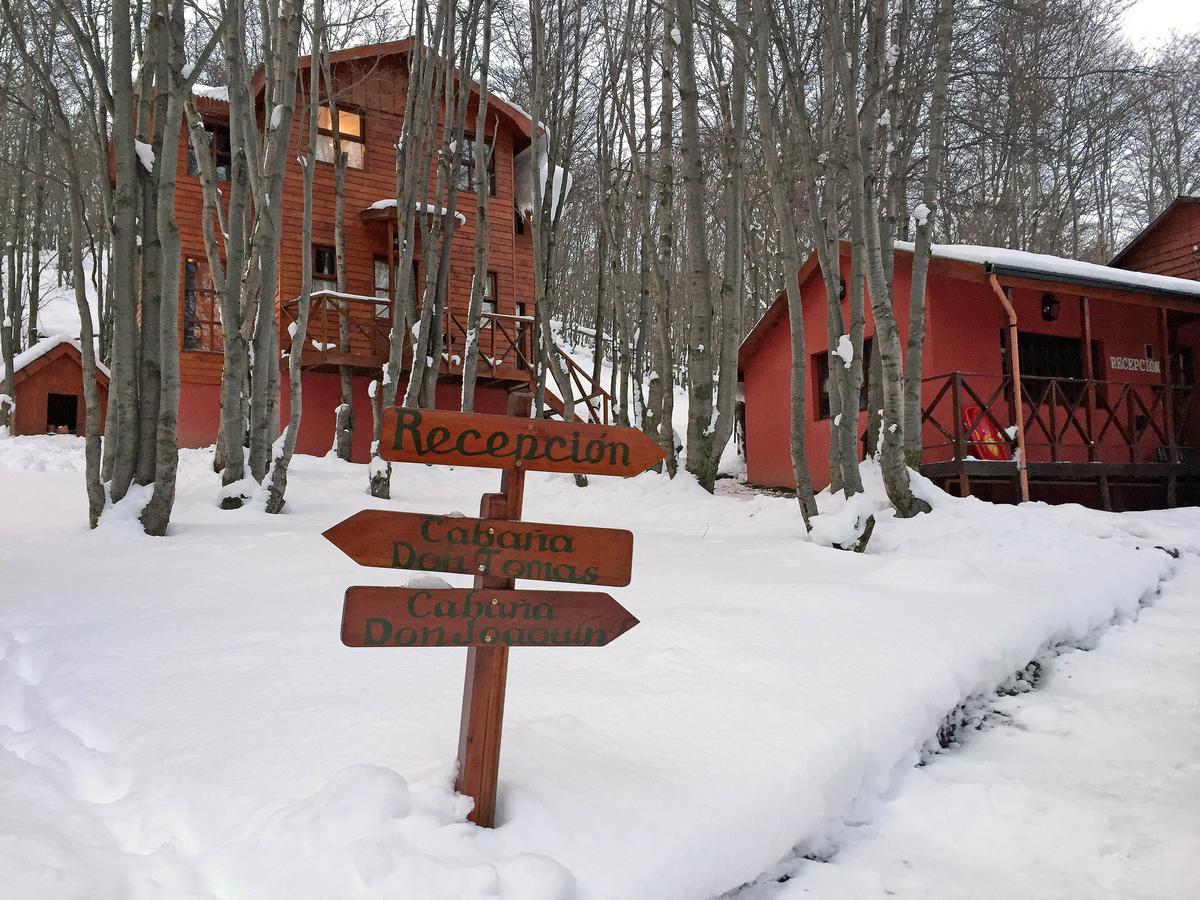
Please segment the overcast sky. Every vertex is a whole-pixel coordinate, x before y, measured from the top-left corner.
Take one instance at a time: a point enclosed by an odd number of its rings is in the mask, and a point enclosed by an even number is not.
[[[1200,31],[1200,0],[1138,0],[1125,16],[1125,31],[1134,42],[1142,46],[1154,46],[1167,38],[1172,29],[1181,32],[1191,32]]]

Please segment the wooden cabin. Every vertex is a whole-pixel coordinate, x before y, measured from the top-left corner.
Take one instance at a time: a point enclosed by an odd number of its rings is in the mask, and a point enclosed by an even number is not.
[[[355,433],[352,458],[365,461],[369,454],[372,421],[367,390],[386,362],[397,279],[396,148],[404,111],[411,39],[337,51],[330,60],[342,142],[349,159],[345,190],[346,289],[337,295],[334,244],[335,201],[332,121],[328,112],[321,112],[314,190],[312,264],[314,293],[302,359],[304,410],[297,451],[324,455],[333,444],[335,413],[340,401],[339,366],[349,366],[354,374]],[[490,94],[486,135],[472,135],[477,96],[466,117],[471,152],[462,169],[457,204],[460,215],[454,236],[437,401],[439,407],[458,408],[468,303],[474,271],[475,203],[472,165],[491,166],[485,312],[481,328],[476,410],[503,413],[509,391],[530,385],[533,354],[534,277],[532,236],[527,217],[517,209],[517,173],[531,173],[531,122],[521,110]],[[212,288],[201,227],[202,192],[185,130],[180,137],[177,206],[182,242],[180,442],[186,446],[205,446],[215,441],[219,422],[219,388],[222,364],[222,328],[219,304]],[[278,286],[281,349],[288,349],[302,283],[303,168],[296,159],[306,154],[309,57],[300,59],[297,100],[282,199],[282,234]],[[229,172],[229,107],[221,89],[200,88],[197,93],[219,176]],[[351,337],[348,351],[339,346],[339,316],[349,316]],[[287,418],[287,363],[282,360],[282,420]],[[413,277],[422,280],[419,228]],[[492,148],[488,157],[480,137]]]
[[[1142,231],[1127,244],[1110,262],[1110,266],[1136,271],[1153,273],[1200,281],[1200,196],[1179,196]]]
[[[46,337],[14,358],[12,378],[14,411],[9,426],[10,433],[22,435],[47,434],[84,434],[87,426],[83,386],[82,360],[79,342],[66,334]],[[96,376],[100,400],[101,430],[103,426],[109,386],[109,370],[98,362]],[[3,363],[0,361],[0,389],[3,389]]]
[[[1150,508],[1200,502],[1200,419],[1194,388],[1200,356],[1200,282],[997,248],[935,245],[927,286],[927,335],[924,351],[922,472],[949,491],[1003,501],[1020,500],[1021,486],[1016,456],[1017,433],[1022,427],[1030,498],[1058,502],[1074,501],[1109,509]],[[781,294],[741,345],[738,362],[744,391],[745,453],[749,481],[763,486],[794,487],[789,449],[791,344],[786,295]],[[799,272],[804,310],[809,396],[806,435],[809,466],[818,490],[828,484],[829,410],[826,383],[829,366],[842,361],[829,353],[825,290],[814,254]],[[895,269],[895,312],[902,335],[907,334],[912,245],[898,245]],[[1017,367],[1013,364],[1007,303],[1016,316]],[[860,402],[858,433],[863,436],[868,424],[865,390]],[[849,246],[841,246],[842,278],[849,278]],[[866,337],[874,332],[868,302]]]

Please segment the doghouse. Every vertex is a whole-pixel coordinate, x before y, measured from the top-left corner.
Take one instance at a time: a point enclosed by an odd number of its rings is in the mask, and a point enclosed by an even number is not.
[[[24,435],[48,433],[84,434],[86,427],[86,413],[83,392],[83,373],[79,343],[65,334],[43,339],[15,357],[13,371],[13,398],[15,409],[10,425],[11,433]],[[101,429],[103,425],[109,385],[109,371],[98,363],[96,376],[100,397]]]

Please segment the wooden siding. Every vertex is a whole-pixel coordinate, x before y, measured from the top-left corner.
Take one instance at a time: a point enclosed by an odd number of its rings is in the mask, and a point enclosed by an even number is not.
[[[1200,253],[1196,249],[1200,244],[1200,198],[1180,198],[1163,215],[1144,230],[1117,258],[1115,264],[1124,269],[1200,280]]]
[[[388,255],[388,226],[386,220],[364,221],[362,213],[377,201],[396,197],[395,143],[401,129],[407,80],[404,56],[393,55],[334,63],[333,74],[339,103],[363,115],[365,136],[365,168],[347,170],[345,191],[346,291],[370,297],[374,291],[374,259]],[[486,137],[494,141],[496,194],[489,199],[488,270],[497,273],[496,312],[512,315],[520,302],[528,315],[533,313],[534,287],[531,234],[515,234],[513,156],[529,142],[507,117],[490,114]],[[286,305],[299,295],[302,281],[303,170],[297,160],[307,147],[307,76],[303,72],[288,152],[282,203],[278,304]],[[474,267],[475,192],[459,191],[456,207],[468,220],[458,225],[453,240],[447,307],[461,313],[467,308]],[[201,227],[202,197],[198,179],[187,175],[187,133],[183,131],[179,144],[178,216],[183,240],[182,255],[206,259]],[[334,172],[331,164],[316,163],[313,217],[313,244],[334,245]],[[220,383],[221,353],[182,351],[181,376],[186,383],[215,384]],[[355,304],[352,320],[368,328],[374,313],[369,304]],[[308,338],[324,343],[336,340],[336,332],[321,335],[313,323]],[[222,104],[210,104],[205,117],[220,122]],[[286,317],[281,316],[281,346],[287,347]],[[475,104],[468,111],[468,133],[473,129]]]

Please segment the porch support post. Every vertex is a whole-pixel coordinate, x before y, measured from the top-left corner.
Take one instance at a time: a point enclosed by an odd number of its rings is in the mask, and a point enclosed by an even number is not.
[[[1000,284],[995,274],[989,274],[989,283],[1004,309],[1008,322],[1009,348],[1011,369],[1013,379],[1014,411],[1017,432],[1018,458],[1017,466],[1020,496],[1022,502],[1029,501],[1029,489],[1027,468],[1022,386],[1018,342],[1018,330],[1017,315],[1004,289]]]
[[[1080,312],[1085,368],[1086,387],[1085,400],[1085,422],[1086,426],[1089,462],[1095,462],[1097,456],[1093,420],[1096,394],[1095,375],[1095,364],[1092,345],[1092,332],[1090,314],[1090,304],[1087,296],[1080,296]]]
[[[1176,435],[1174,417],[1174,393],[1171,383],[1170,337],[1169,332],[1168,311],[1164,306],[1160,311],[1160,323],[1162,347],[1162,373],[1164,416],[1167,438],[1168,463],[1176,463]],[[1173,478],[1170,487],[1170,493],[1173,493]],[[1173,506],[1172,498],[1167,501]]]

